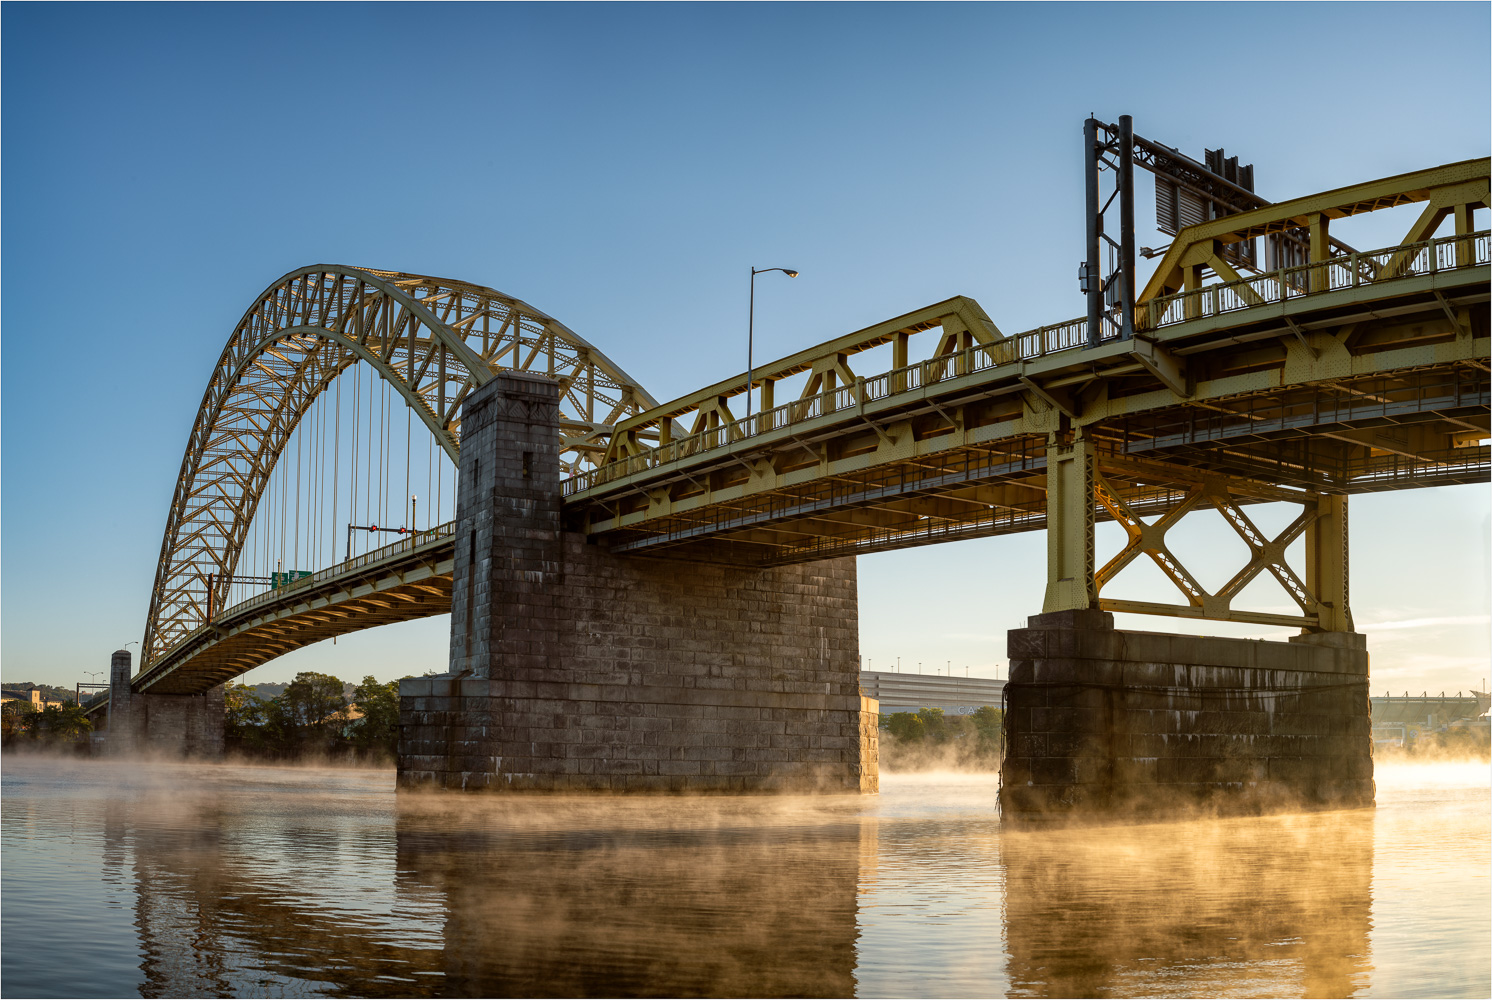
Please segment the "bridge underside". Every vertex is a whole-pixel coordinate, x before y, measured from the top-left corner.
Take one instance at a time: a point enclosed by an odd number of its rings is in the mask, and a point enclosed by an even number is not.
[[[136,690],[157,694],[198,694],[297,648],[367,628],[450,612],[453,557],[449,525],[421,534],[227,610],[134,680]]]

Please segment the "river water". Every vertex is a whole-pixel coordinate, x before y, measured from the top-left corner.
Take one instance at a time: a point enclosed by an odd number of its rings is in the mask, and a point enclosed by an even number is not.
[[[391,771],[45,760],[6,755],[0,807],[0,991],[5,996],[492,996],[513,995],[1210,996],[1487,996],[1492,992],[1489,767],[1475,764],[1380,767],[1377,810],[1055,831],[1012,832],[997,820],[993,775],[885,775],[879,797],[522,799],[394,795]]]

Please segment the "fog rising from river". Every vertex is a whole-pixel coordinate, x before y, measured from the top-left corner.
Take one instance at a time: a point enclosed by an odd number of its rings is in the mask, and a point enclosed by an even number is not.
[[[1013,831],[998,822],[993,774],[885,774],[881,796],[521,798],[394,794],[390,771],[45,760],[7,755],[3,763],[3,995],[209,995],[571,995],[1486,996],[1492,989],[1489,955],[1489,773],[1486,764],[1380,765],[1377,810],[1063,830]]]

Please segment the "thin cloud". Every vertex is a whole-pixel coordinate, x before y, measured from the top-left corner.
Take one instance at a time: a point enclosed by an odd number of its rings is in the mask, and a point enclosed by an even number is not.
[[[1385,631],[1448,626],[1477,625],[1486,625],[1492,622],[1492,616],[1484,615],[1472,615],[1470,616],[1451,616],[1418,618],[1358,625],[1358,630],[1364,632]]]

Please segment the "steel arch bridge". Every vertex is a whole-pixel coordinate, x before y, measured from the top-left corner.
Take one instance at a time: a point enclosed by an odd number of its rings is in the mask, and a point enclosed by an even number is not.
[[[1121,522],[1131,542],[1109,567],[1070,568],[1096,591],[1136,555],[1149,555],[1184,593],[1184,606],[1101,600],[1111,610],[1319,626],[1333,606],[1283,564],[1283,546],[1318,522],[1346,523],[1328,502],[1349,494],[1489,479],[1489,233],[1473,220],[1492,200],[1492,163],[1482,158],[1364,182],[1197,225],[1181,231],[1137,304],[1137,337],[1087,347],[1083,318],[1006,337],[972,298],[955,297],[800,352],[663,404],[567,327],[520,301],[480,286],[396,272],[318,265],[291,272],[260,295],[237,326],[212,377],[186,451],[163,542],[137,686],[164,693],[197,692],[300,646],[357,629],[448,611],[453,541],[447,524],[218,612],[271,469],[310,402],[350,366],[365,362],[400,393],[453,461],[459,456],[459,408],[468,393],[503,368],[548,373],[561,383],[565,523],[619,551],[710,559],[725,551],[772,564],[1034,529],[1082,537],[1095,517]],[[1225,259],[1227,245],[1284,228],[1304,228],[1325,248],[1329,221],[1409,203],[1424,209],[1398,244],[1243,277]],[[1164,530],[1199,504],[1218,508],[1251,547],[1250,564],[1219,594],[1207,594],[1164,545]],[[1095,496],[1065,501],[1064,526],[1047,523],[1054,506],[1050,443],[1078,429],[1092,439]],[[1262,615],[1227,606],[1245,582],[1265,571],[1278,577],[1302,608],[1299,616]],[[1277,539],[1263,538],[1238,506],[1280,500],[1305,504],[1302,517]],[[890,350],[891,370],[866,377],[851,369],[878,347]],[[938,330],[929,361],[908,362],[909,338]],[[740,419],[730,412],[751,385],[761,392],[761,411]],[[784,402],[772,397],[797,376],[802,390]],[[1436,238],[1437,225],[1454,215],[1455,234]],[[1345,563],[1335,582],[1345,612]],[[1316,555],[1316,577],[1330,560]]]
[[[142,664],[151,664],[191,635],[224,601],[250,525],[280,453],[310,407],[341,373],[357,363],[367,364],[400,395],[454,463],[460,456],[460,406],[468,393],[502,370],[540,371],[557,379],[562,387],[562,463],[571,474],[593,465],[606,450],[614,423],[658,405],[646,391],[608,357],[556,319],[522,301],[485,286],[429,276],[336,265],[315,265],[291,271],[262,292],[239,320],[211,376],[188,441],[167,521],[142,646]]]

